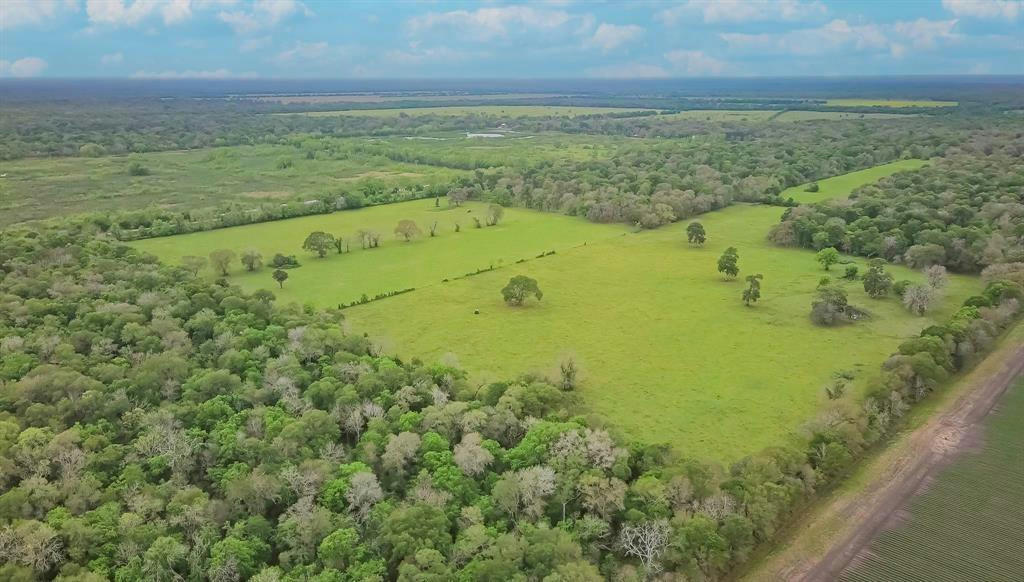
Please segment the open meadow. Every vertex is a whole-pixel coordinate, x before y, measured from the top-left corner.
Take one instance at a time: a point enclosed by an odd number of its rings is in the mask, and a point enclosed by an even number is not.
[[[0,178],[0,225],[90,210],[98,212],[124,210],[157,206],[167,208],[194,209],[232,202],[257,204],[278,201],[289,201],[300,195],[318,196],[326,192],[353,191],[369,185],[388,189],[450,181],[466,173],[457,169],[397,162],[381,156],[352,153],[308,159],[303,149],[287,145],[259,145],[98,157],[33,158],[4,162],[5,177]],[[131,168],[134,163],[144,168],[146,175],[132,175]]]
[[[230,249],[239,254],[250,247],[259,250],[267,262],[276,253],[296,255],[303,266],[289,271],[289,278],[282,289],[271,279],[271,268],[248,273],[237,260],[232,266],[231,281],[250,291],[271,287],[281,302],[307,302],[323,307],[332,307],[381,293],[440,284],[442,279],[456,277],[485,268],[502,266],[549,251],[563,252],[570,248],[628,232],[624,225],[603,225],[556,214],[509,208],[497,226],[475,228],[474,217],[485,223],[487,204],[471,202],[451,209],[443,199],[436,208],[434,198],[347,211],[134,242],[135,248],[155,254],[169,264],[179,264],[183,255],[205,256],[215,249]],[[348,240],[350,252],[339,255],[334,248],[322,259],[301,249],[306,236],[312,231],[323,231]],[[407,219],[415,221],[423,234],[407,243],[393,233],[398,221]],[[356,233],[360,229],[373,230],[383,235],[380,248],[362,249]],[[429,237],[429,228],[437,222],[437,236]]]
[[[231,280],[246,289],[272,288],[279,299],[332,307],[368,296],[416,287],[416,291],[345,310],[353,330],[369,333],[390,351],[435,361],[450,352],[480,379],[508,377],[527,372],[553,373],[561,357],[572,355],[584,370],[581,392],[588,407],[634,437],[673,444],[683,453],[726,462],[800,435],[801,424],[811,419],[824,401],[823,388],[837,371],[853,372],[856,393],[901,340],[947,317],[981,285],[976,278],[953,276],[941,306],[924,317],[910,316],[895,298],[869,299],[857,281],[843,282],[852,303],[872,314],[869,320],[837,328],[815,327],[807,317],[819,278],[827,274],[839,279],[843,264],[825,273],[810,251],[778,248],[764,238],[783,210],[774,206],[739,205],[700,216],[709,236],[703,249],[686,244],[685,222],[651,231],[633,232],[628,227],[594,224],[576,218],[509,208],[498,227],[473,228],[473,215],[482,218],[487,206],[473,203],[452,210],[429,199],[358,210],[137,242],[132,245],[176,264],[184,254],[204,256],[213,250],[258,248],[266,259],[277,252],[298,255],[304,266],[291,270],[283,289],[277,289],[267,269],[247,274],[236,261]],[[793,188],[792,197],[806,202],[844,196],[859,185],[925,164],[919,160],[906,160],[820,181],[818,194]],[[539,280],[544,299],[519,308],[505,306],[499,292],[510,277],[521,273]],[[316,229],[350,238],[351,252],[319,259],[300,249],[305,236]],[[391,232],[401,219],[413,219],[424,233],[437,220],[439,235],[404,243]],[[715,268],[717,258],[728,245],[739,248],[739,279],[725,282]],[[763,273],[763,299],[751,308],[741,302],[744,275]],[[365,227],[385,234],[382,248],[362,250],[353,235]],[[921,280],[921,274],[892,265],[896,279]],[[442,281],[491,267],[496,269],[456,280]],[[534,258],[553,249],[557,254]]]
[[[928,164],[923,160],[910,159],[888,163],[822,180],[817,182],[819,188],[817,192],[807,192],[807,185],[800,185],[783,190],[779,196],[784,200],[790,198],[803,204],[811,204],[828,200],[837,200],[847,197],[853,190],[862,185],[871,183],[897,172],[915,170]]]
[[[826,105],[830,106],[845,107],[955,107],[959,103],[955,101],[919,100],[876,99],[842,98],[840,99],[830,99],[826,100]]]
[[[611,136],[585,136],[554,134],[520,136],[514,134],[501,139],[468,139],[461,133],[427,139],[397,137],[383,138],[295,138],[292,145],[237,146],[98,157],[29,158],[4,162],[4,176],[0,178],[0,225],[74,213],[130,210],[151,207],[192,210],[232,203],[258,205],[370,189],[389,191],[450,182],[471,174],[463,168],[509,165],[525,166],[547,159],[591,159],[610,156],[627,139]],[[409,161],[395,161],[396,153]],[[133,174],[133,164],[143,169]]]
[[[909,315],[895,298],[870,300],[857,281],[845,284],[851,303],[872,312],[871,320],[837,328],[816,327],[807,317],[818,280],[825,274],[810,251],[778,248],[765,241],[765,232],[776,222],[781,209],[762,206],[736,206],[700,216],[709,236],[704,249],[687,246],[684,223],[592,243],[559,254],[346,310],[354,330],[371,332],[387,349],[433,361],[451,351],[462,365],[495,379],[530,371],[555,375],[560,356],[573,355],[583,370],[582,394],[588,406],[636,439],[674,444],[681,453],[726,462],[797,436],[801,425],[812,418],[825,400],[823,388],[838,371],[852,371],[861,387],[902,340],[949,316],[981,284],[972,277],[953,277],[941,308],[922,318]],[[536,279],[544,293],[543,300],[518,308],[505,306],[499,291],[510,277],[519,273]],[[740,278],[725,282],[716,270],[716,259],[728,245],[739,249]],[[749,309],[741,302],[744,275],[763,273],[762,300]],[[920,274],[892,266],[896,279],[921,280]],[[838,277],[841,264],[829,274]]]

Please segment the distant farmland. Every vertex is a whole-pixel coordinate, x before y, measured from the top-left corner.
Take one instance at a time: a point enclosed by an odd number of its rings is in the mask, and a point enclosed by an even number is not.
[[[606,107],[545,106],[541,105],[482,105],[476,106],[422,107],[374,109],[363,109],[311,112],[301,113],[300,115],[320,117],[345,115],[349,116],[394,117],[401,115],[460,115],[481,114],[514,117],[532,117],[593,115],[650,111],[643,109]],[[295,115],[290,113],[281,115]]]
[[[853,98],[845,99],[830,99],[826,101],[826,105],[830,106],[847,107],[954,107],[958,105],[958,101],[915,100],[858,99]]]
[[[1020,581],[1024,572],[1024,498],[1024,394],[1024,380],[1020,380],[1004,395],[1000,406],[991,414],[978,451],[966,453],[940,474],[930,488],[903,508],[907,515],[906,523],[880,535],[860,563],[844,574],[841,579],[848,582],[909,581]]]

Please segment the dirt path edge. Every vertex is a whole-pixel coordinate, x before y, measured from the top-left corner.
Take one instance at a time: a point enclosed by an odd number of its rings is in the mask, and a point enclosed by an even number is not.
[[[985,418],[1014,379],[1024,371],[1024,344],[1009,337],[1009,344],[990,356],[999,360],[996,369],[981,379],[970,378],[973,385],[956,400],[952,407],[930,419],[911,433],[896,462],[870,482],[862,491],[836,509],[847,521],[848,527],[818,562],[797,564],[778,573],[781,579],[803,582],[830,582],[836,580],[840,575],[871,542],[903,504],[918,491],[925,481],[960,451],[963,445],[963,437]]]

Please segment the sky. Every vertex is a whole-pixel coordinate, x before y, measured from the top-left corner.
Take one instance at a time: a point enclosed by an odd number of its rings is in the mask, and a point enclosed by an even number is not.
[[[636,78],[946,74],[1024,74],[1024,0],[896,0],[848,1],[806,0],[547,1],[525,2],[485,1],[165,0],[0,0],[0,77],[265,78]]]

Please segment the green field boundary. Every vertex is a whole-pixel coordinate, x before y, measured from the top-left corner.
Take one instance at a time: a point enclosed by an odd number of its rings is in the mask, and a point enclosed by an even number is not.
[[[910,448],[912,434],[935,415],[950,408],[981,381],[997,371],[1024,341],[1024,321],[1019,321],[1002,333],[985,358],[975,362],[973,366],[940,385],[928,398],[911,408],[898,431],[868,449],[847,474],[835,480],[832,486],[818,491],[808,503],[797,509],[769,546],[758,549],[746,564],[734,572],[726,581],[769,582],[788,578],[786,574],[807,569],[854,526],[843,510],[867,492],[868,487],[883,478]]]

